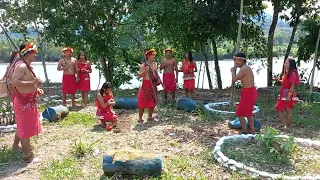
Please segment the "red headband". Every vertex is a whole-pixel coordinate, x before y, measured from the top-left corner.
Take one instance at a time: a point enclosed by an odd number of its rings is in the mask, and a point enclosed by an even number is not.
[[[65,53],[65,51],[71,51],[69,52],[73,53],[73,49],[71,47],[67,47],[63,49],[62,48],[62,53]]]
[[[153,55],[156,55],[156,53],[154,49],[150,49],[152,50],[148,50],[145,54],[146,58],[148,58]]]

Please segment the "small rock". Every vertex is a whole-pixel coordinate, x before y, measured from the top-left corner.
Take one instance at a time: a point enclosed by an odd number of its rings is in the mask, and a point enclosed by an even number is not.
[[[221,158],[221,157],[225,155],[220,151],[220,152],[215,153]]]
[[[235,165],[231,165],[230,167],[229,165],[229,169],[232,171],[237,171],[237,169]]]
[[[221,158],[217,158],[217,162],[221,164],[222,163],[222,159]]]
[[[225,156],[221,156],[221,158],[223,161],[224,162],[228,164],[227,162],[229,161],[229,158]]]
[[[235,166],[240,169],[244,169],[245,167],[246,166],[242,163],[236,163]]]
[[[96,156],[100,154],[100,153],[99,149],[95,149],[93,153],[94,156]]]
[[[169,136],[174,136],[176,134],[174,133],[169,133]]]
[[[270,176],[270,174],[266,172],[259,172],[260,177],[265,178],[269,178]]]
[[[311,176],[305,176],[300,179],[304,180],[316,180],[316,178]]]
[[[216,146],[221,146],[224,142],[224,141],[220,139],[216,144]]]
[[[295,177],[290,176],[287,176],[283,177],[284,179],[293,180],[299,180],[301,178],[298,176],[293,176]]]
[[[229,159],[228,164],[231,165],[236,165],[237,163],[235,160],[231,159]]]

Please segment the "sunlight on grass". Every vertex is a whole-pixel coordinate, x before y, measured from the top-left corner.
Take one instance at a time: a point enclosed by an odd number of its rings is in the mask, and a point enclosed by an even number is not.
[[[67,126],[78,125],[92,126],[96,124],[96,117],[94,115],[90,114],[83,113],[77,112],[71,112],[68,116],[61,121],[60,120],[59,125],[63,126]]]
[[[64,179],[73,179],[84,176],[82,170],[78,167],[77,166],[77,161],[72,159],[66,158],[61,161],[55,160],[46,163],[46,165],[41,178],[42,180]]]
[[[0,166],[5,165],[6,165],[6,163],[13,161],[17,159],[18,159],[18,154],[9,147],[5,145],[2,145],[0,148]]]

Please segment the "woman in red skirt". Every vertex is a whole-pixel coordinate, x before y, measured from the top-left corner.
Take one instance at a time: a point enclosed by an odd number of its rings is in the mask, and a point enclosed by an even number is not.
[[[90,77],[89,73],[93,72],[92,71],[91,67],[91,63],[87,60],[87,58],[86,54],[82,51],[81,51],[78,56],[78,63],[79,73],[79,80],[77,84],[77,89],[81,91],[82,98],[83,100],[83,104],[81,104],[85,107],[87,106],[88,98],[88,93],[90,90]]]
[[[279,115],[280,123],[277,127],[278,128],[285,127],[289,128],[292,124],[292,111],[294,106],[298,100],[297,94],[296,94],[295,90],[295,86],[300,84],[300,80],[299,75],[297,71],[296,63],[294,59],[289,59],[289,58],[285,61],[284,68],[285,73],[282,77],[282,80],[277,80],[282,82],[282,85],[280,91],[279,97],[275,108]],[[284,117],[284,112],[286,112],[287,118]]]
[[[111,84],[110,82],[105,82],[97,95],[96,101],[97,109],[96,116],[100,118],[101,127],[106,128],[106,124],[107,122],[111,122],[112,124],[111,128],[109,125],[108,129],[109,127],[108,131],[112,129],[112,127],[116,127],[117,123],[117,117],[114,112],[112,107],[115,105],[115,101],[112,93]]]
[[[179,71],[184,73],[183,77],[184,83],[184,88],[186,91],[186,97],[190,97],[191,96],[192,99],[194,99],[195,81],[195,77],[194,72],[197,72],[197,67],[195,62],[193,59],[191,51],[187,51],[185,55],[185,58],[182,63],[182,69]],[[189,95],[190,93],[190,96]]]

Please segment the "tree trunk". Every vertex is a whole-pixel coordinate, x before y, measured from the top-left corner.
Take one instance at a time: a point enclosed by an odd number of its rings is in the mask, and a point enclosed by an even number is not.
[[[214,62],[216,75],[217,83],[219,89],[222,89],[222,83],[220,70],[218,56],[217,51],[217,47],[215,39],[212,39],[213,52],[214,58]]]
[[[320,38],[320,27],[319,30],[318,37],[317,39],[315,52],[314,56],[314,60],[313,69],[311,77],[310,92],[311,94],[313,90],[314,80],[314,75],[317,61],[318,57],[318,50]]]
[[[40,58],[41,59],[44,72],[45,78],[46,83],[49,83],[49,80],[46,67],[45,60],[45,53],[43,49],[44,49],[42,45],[43,44],[39,44]],[[35,27],[34,27],[37,33],[37,35],[39,43],[42,43],[41,40],[42,39],[37,27],[37,24],[34,22]]]
[[[274,34],[278,20],[278,18],[280,10],[280,3],[279,1],[275,1],[274,4],[274,10],[272,23],[269,30],[268,39],[268,53],[267,64],[268,62],[267,71],[267,85],[268,87],[272,86],[273,62],[273,46]]]
[[[285,62],[289,55],[291,51],[292,45],[294,40],[295,34],[297,30],[297,28],[299,24],[299,20],[297,20],[293,27],[293,28],[290,39],[286,52],[283,63],[283,66]],[[284,65],[282,68],[282,72],[280,77],[282,77],[282,76],[284,72]]]
[[[209,61],[208,58],[209,60],[208,52],[206,47],[200,49],[202,49],[202,54],[204,55],[205,59],[205,68],[206,72],[209,85],[209,89],[212,90],[213,88],[212,82],[210,74],[209,64],[208,61]]]
[[[241,36],[242,21],[243,11],[243,1],[245,0],[241,0],[240,9],[239,23],[238,30],[237,41],[236,52],[237,54],[240,50]],[[231,85],[232,91],[230,99],[230,108],[233,107],[234,101],[235,85],[236,84],[232,81]],[[236,67],[236,65],[234,62],[234,67]]]
[[[200,67],[198,69],[198,74],[197,78],[198,76],[197,88],[199,88],[200,78],[200,73],[202,70],[202,65],[203,61],[201,59]]]
[[[100,61],[102,66],[102,71],[103,69],[104,76],[107,82],[111,82],[112,84],[112,75],[110,70],[109,63],[108,59],[104,56],[103,56]]]

